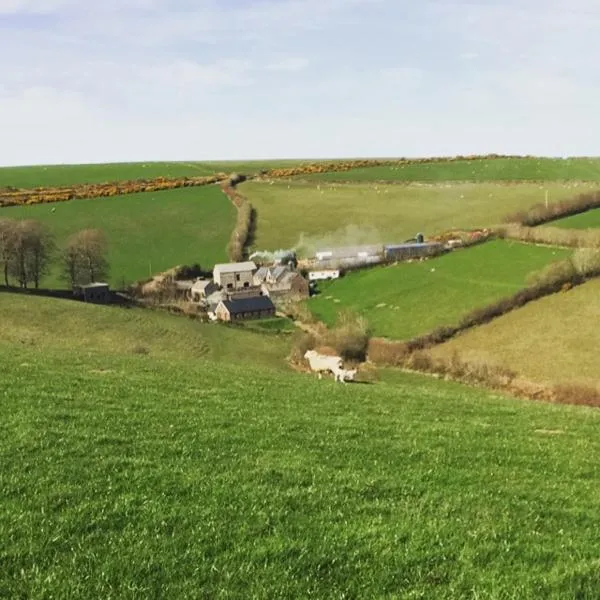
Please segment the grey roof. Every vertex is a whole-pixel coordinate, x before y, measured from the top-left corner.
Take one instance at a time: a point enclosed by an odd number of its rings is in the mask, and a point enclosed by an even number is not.
[[[244,271],[254,271],[256,268],[256,264],[252,261],[245,261],[247,262],[229,263],[219,264],[215,265],[214,269],[214,273],[218,273],[222,274],[227,273],[234,273]]]
[[[209,285],[213,283],[213,281],[211,280],[198,280],[192,283],[194,284],[190,287],[195,291],[205,290]]]
[[[269,272],[269,268],[267,267],[260,267],[256,272],[253,277],[261,282],[265,280]]]
[[[273,309],[275,308],[271,300],[265,296],[257,296],[253,297],[234,300],[226,300],[221,301],[231,314],[237,314],[247,312],[254,312]]]
[[[421,243],[412,243],[392,244],[388,244],[383,247],[386,249],[393,249],[416,248],[425,248],[438,246],[442,245],[438,242],[425,242]]]
[[[382,251],[382,245],[360,245],[358,246],[334,247],[318,249],[317,253],[331,252],[332,257],[352,257],[356,256],[360,253],[377,254]]]
[[[99,288],[108,288],[109,284],[108,283],[100,282],[91,282],[93,283],[86,284],[82,286],[81,285],[82,289]]]

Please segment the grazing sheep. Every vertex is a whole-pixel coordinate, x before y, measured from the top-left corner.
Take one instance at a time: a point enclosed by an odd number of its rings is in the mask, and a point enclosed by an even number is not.
[[[308,360],[311,370],[317,372],[320,379],[323,372],[331,372],[335,374],[335,370],[342,369],[342,359],[338,356],[328,356],[320,354],[313,350],[308,350],[303,357]]]
[[[354,381],[356,373],[357,373],[357,369],[350,370],[346,370],[342,368],[337,368],[334,372],[335,381],[342,383],[347,383],[347,381]]]

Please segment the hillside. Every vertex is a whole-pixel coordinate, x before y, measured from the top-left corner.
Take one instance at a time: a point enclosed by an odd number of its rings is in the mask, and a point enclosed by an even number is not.
[[[600,358],[598,351],[600,344],[600,332],[596,324],[600,315],[600,280],[596,279],[569,291],[544,298],[505,315],[485,325],[476,328],[435,349],[434,355],[450,356],[455,351],[467,359],[488,360],[506,365],[530,380],[554,383],[576,381],[598,385],[600,369]]]
[[[600,209],[589,210],[589,211],[551,222],[550,225],[566,229],[596,229],[600,228]]]
[[[63,246],[71,234],[86,228],[99,228],[105,232],[109,245],[110,282],[116,286],[146,278],[152,273],[160,272],[179,264],[199,263],[208,268],[227,259],[226,247],[235,222],[235,209],[219,187],[214,185],[195,188],[185,188],[169,191],[125,195],[87,200],[77,200],[52,204],[2,208],[0,215],[17,219],[35,219],[47,224],[55,236],[58,247]],[[58,265],[43,284],[50,287],[64,287]]]
[[[572,196],[578,190],[595,189],[596,184],[580,184],[576,190],[569,184],[551,183],[542,187],[538,184],[526,183],[511,185],[496,183],[448,183],[432,185],[415,184],[391,185],[359,183],[347,184],[324,184],[296,182],[249,182],[239,186],[240,191],[248,197],[257,212],[257,226],[254,248],[262,250],[295,247],[307,253],[322,245],[404,241],[420,232],[430,235],[449,229],[486,227],[500,223],[506,215],[544,201],[547,189],[549,202],[555,202]]]
[[[208,359],[247,363],[288,370],[285,359],[289,351],[289,337],[268,332],[260,333],[239,327],[216,324],[204,324],[184,317],[170,315],[165,312],[112,306],[98,306],[80,302],[2,292],[0,296],[1,338],[5,348],[30,348],[41,353],[52,352],[57,354],[74,352],[88,358],[140,356],[138,360],[147,362],[148,358],[178,360],[182,363]]]
[[[398,374],[388,383],[343,386],[304,375],[269,369],[259,361],[272,351],[255,336],[213,325],[200,328],[184,319],[146,313],[142,324],[131,311],[81,305],[61,315],[52,300],[28,299],[26,306],[1,293],[2,327],[5,334],[8,314],[12,336],[0,338],[0,360],[3,366],[3,418],[0,422],[0,449],[3,459],[0,504],[0,596],[9,597],[229,598],[402,597],[454,598],[475,595],[491,598],[592,597],[600,584],[597,567],[597,531],[600,499],[594,492],[600,465],[598,411],[517,401],[426,378]],[[187,344],[178,334],[193,327],[211,347],[225,331],[226,353],[185,352]],[[139,337],[151,347],[148,355],[133,354],[129,348]]]
[[[20,188],[29,188],[45,186],[64,186],[89,183],[100,183],[161,177],[169,178],[203,176],[218,173],[245,172],[251,174],[265,168],[294,166],[307,161],[289,160],[267,161],[161,162],[67,165],[49,165],[18,167],[0,167],[0,189],[9,186]]]
[[[487,182],[492,181],[591,181],[600,182],[600,158],[581,158],[577,157],[565,159],[559,158],[525,157],[523,158],[504,158],[426,162],[400,165],[362,168],[339,173],[326,173],[302,176],[303,179],[326,181],[412,181],[434,182],[455,181]]]
[[[313,314],[328,325],[334,325],[341,310],[350,310],[366,317],[374,335],[396,339],[407,339],[424,334],[440,326],[456,324],[460,318],[470,311],[512,294],[524,286],[528,274],[569,255],[570,251],[566,250],[528,245],[517,242],[492,241],[481,245],[457,251],[422,262],[403,263],[358,271],[332,282],[320,283],[319,288],[321,293],[308,301],[308,306]]]

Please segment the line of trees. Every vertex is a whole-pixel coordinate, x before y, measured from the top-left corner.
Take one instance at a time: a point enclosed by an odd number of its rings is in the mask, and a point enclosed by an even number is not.
[[[109,267],[106,257],[108,246],[103,232],[96,229],[87,229],[76,233],[68,239],[63,249],[58,248],[51,232],[44,224],[34,220],[16,220],[8,218],[0,218],[0,266],[4,285],[8,287],[16,285],[22,288],[34,287],[39,288],[41,280],[48,274],[55,263],[60,263],[62,277],[71,287],[105,279],[108,274]]]

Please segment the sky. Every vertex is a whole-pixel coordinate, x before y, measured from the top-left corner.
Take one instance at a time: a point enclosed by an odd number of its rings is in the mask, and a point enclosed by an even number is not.
[[[556,156],[600,155],[594,132],[600,131],[600,1],[591,0],[0,0],[0,165],[47,164],[133,161],[432,156],[492,153]]]

